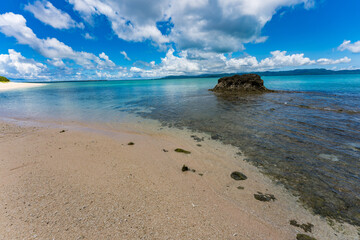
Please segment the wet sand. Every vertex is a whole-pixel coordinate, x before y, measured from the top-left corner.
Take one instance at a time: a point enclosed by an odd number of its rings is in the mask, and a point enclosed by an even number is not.
[[[10,90],[19,89],[28,88],[44,86],[46,84],[36,83],[28,83],[10,82],[4,83],[0,82],[0,91]]]
[[[359,239],[358,230],[351,225],[334,223],[331,227],[325,219],[313,215],[299,204],[296,198],[288,193],[283,187],[276,184],[237,154],[237,149],[209,139],[204,135],[196,134],[200,139],[204,136],[204,141],[197,142],[190,137],[191,133],[179,130],[162,129],[141,124],[119,124],[116,129],[72,124],[56,125],[37,125],[0,121],[0,239],[256,239],[296,239],[296,234],[305,234],[319,239]],[[258,201],[253,196],[258,192],[273,194],[277,200],[266,202]],[[312,233],[306,232],[298,227],[290,225],[290,220],[295,220],[299,223],[310,223],[314,225]],[[247,176],[246,180],[236,181],[229,176],[234,171],[239,171]],[[188,154],[175,152],[176,147],[192,152]],[[181,171],[184,164],[195,171]],[[127,145],[131,141],[135,145]]]

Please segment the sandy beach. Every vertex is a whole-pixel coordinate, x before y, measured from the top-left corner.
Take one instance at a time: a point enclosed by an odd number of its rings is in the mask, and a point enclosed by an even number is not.
[[[137,124],[123,124],[115,129],[96,128],[82,125],[32,125],[31,123],[0,121],[0,239],[256,239],[296,239],[297,234],[304,234],[320,239],[358,239],[357,229],[347,224],[332,223],[332,228],[325,219],[313,215],[299,204],[294,196],[262,174],[256,168],[244,161],[235,148],[223,145],[204,136],[191,137],[186,131],[151,128]],[[253,196],[258,192],[273,194],[277,200],[268,202],[258,201]],[[291,219],[300,224],[312,223],[312,232],[306,232],[300,228],[289,224]],[[247,176],[246,180],[236,181],[229,176],[234,171],[239,171]],[[175,152],[176,147],[192,152],[188,154]],[[195,171],[181,171],[184,164]],[[131,141],[135,145],[127,145]],[[204,141],[197,142],[203,137]]]
[[[30,88],[43,86],[46,84],[38,83],[26,83],[14,82],[10,82],[4,83],[0,82],[0,91],[11,90],[17,89]]]

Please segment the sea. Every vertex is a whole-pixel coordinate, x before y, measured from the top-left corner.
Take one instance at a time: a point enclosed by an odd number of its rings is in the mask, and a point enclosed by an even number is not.
[[[0,92],[0,117],[8,118],[61,120],[104,124],[131,121],[133,116],[144,119],[154,120],[167,127],[208,134],[211,139],[235,146],[239,149],[239,154],[277,182],[283,185],[299,198],[302,203],[316,214],[360,226],[360,75],[350,74],[344,75],[265,76],[262,77],[267,88],[278,91],[268,93],[226,97],[207,90],[216,86],[217,78],[198,78],[143,80],[69,82],[49,83],[41,87]]]

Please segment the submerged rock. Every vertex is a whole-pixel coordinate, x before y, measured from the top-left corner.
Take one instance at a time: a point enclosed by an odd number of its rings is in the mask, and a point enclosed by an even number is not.
[[[200,142],[204,141],[204,137],[201,138],[195,135],[191,135],[191,136],[195,141]]]
[[[319,154],[319,157],[323,159],[335,162],[339,161],[339,159],[336,155],[328,154]]]
[[[296,239],[299,240],[315,240],[317,239],[304,234],[297,234]]]
[[[234,172],[232,172],[230,176],[232,177],[230,178],[234,178],[233,179],[238,181],[239,180],[246,180],[247,178],[247,176],[240,172],[236,171]]]
[[[254,198],[257,200],[267,202],[271,201],[275,201],[276,199],[274,195],[272,194],[264,194],[260,192],[256,193],[258,194],[254,194]]]
[[[232,93],[230,94],[239,93],[256,93],[271,92],[264,86],[264,82],[259,75],[255,74],[245,74],[241,75],[235,75],[227,77],[220,78],[217,85],[212,89],[209,90],[212,91],[222,93]]]
[[[304,224],[300,224],[295,220],[290,220],[290,225],[301,228],[302,229],[306,232],[312,232],[312,227],[313,229],[314,225],[310,223]]]
[[[212,140],[218,140],[222,137],[218,134],[212,134],[211,137]]]

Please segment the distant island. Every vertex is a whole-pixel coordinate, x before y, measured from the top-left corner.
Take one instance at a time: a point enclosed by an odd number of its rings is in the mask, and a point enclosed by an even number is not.
[[[274,71],[254,72],[250,72],[256,74],[257,74],[261,76],[285,76],[306,75],[330,75],[351,74],[360,74],[360,69],[352,70],[339,70],[337,71],[325,69],[294,69],[296,70],[280,71]],[[176,76],[167,76],[160,79],[172,79],[193,78],[217,78],[235,75],[235,74],[240,75],[245,74],[245,72],[239,72],[235,73],[231,73],[211,74],[196,75],[190,76],[186,75]]]
[[[7,83],[5,82],[10,82],[10,80],[5,77],[1,76],[0,77],[0,82]]]

